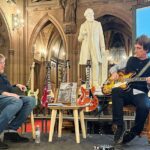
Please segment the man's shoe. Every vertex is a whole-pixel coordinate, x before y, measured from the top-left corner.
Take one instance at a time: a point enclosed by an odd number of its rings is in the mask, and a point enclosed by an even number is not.
[[[129,131],[128,131],[124,134],[122,143],[125,144],[129,142],[135,138],[137,134],[133,132]]]
[[[114,130],[114,140],[115,144],[121,144],[123,140],[124,132],[125,134],[125,129],[123,125],[121,126],[116,126],[116,130]]]
[[[0,141],[0,149],[8,149],[8,145]]]
[[[23,142],[24,143],[29,142],[29,139],[25,137],[20,136],[17,132],[6,132],[8,133],[4,133],[4,141],[16,142],[19,143]]]

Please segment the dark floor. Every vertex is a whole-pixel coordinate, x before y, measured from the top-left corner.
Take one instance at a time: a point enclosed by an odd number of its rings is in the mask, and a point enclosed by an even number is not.
[[[48,142],[48,134],[42,134],[41,139],[41,143],[39,144],[35,144],[32,140],[28,143],[18,143],[20,144],[12,143],[8,143],[9,147],[10,147],[9,150],[94,150],[94,147],[98,149],[100,146],[107,145],[112,145],[113,143],[113,136],[111,135],[107,135],[91,134],[87,135],[87,139],[82,139],[82,136],[81,138],[81,142],[80,144],[76,144],[74,134],[68,133],[64,133],[62,137],[63,138],[58,138],[56,134],[56,132],[53,139],[53,142]],[[150,150],[150,146],[148,143],[146,138],[144,137],[138,138],[140,137],[136,137],[133,141],[126,145],[116,147],[115,150]],[[29,134],[24,135],[30,137],[32,136]]]

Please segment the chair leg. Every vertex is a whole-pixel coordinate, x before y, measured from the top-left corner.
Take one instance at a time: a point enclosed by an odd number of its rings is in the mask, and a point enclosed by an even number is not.
[[[34,140],[35,138],[35,128],[34,117],[33,112],[31,112],[30,117],[31,117],[31,121],[32,131],[32,136]]]
[[[51,121],[49,133],[49,137],[48,141],[51,142],[52,142],[53,135],[54,131],[54,128],[56,120],[57,110],[53,109],[51,113]]]
[[[83,110],[80,110],[80,121],[81,125],[82,133],[83,138],[86,138],[86,131],[84,118],[84,114]]]
[[[63,117],[62,110],[59,110],[59,119],[58,132],[58,137],[61,137],[62,135],[62,127]]]
[[[76,143],[80,143],[80,138],[79,129],[79,125],[78,114],[78,110],[73,110],[74,121],[75,127]]]

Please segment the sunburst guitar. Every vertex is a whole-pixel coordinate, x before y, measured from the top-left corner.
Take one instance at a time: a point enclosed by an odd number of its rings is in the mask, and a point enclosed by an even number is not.
[[[130,86],[129,83],[133,82],[146,81],[146,78],[148,77],[134,77],[135,75],[135,73],[130,73],[126,74],[123,72],[118,72],[119,77],[118,80],[114,81],[113,79],[112,81],[110,76],[105,82],[102,87],[102,91],[104,95],[111,95],[112,93],[112,89],[115,88],[119,87],[123,89],[124,90],[128,90]]]

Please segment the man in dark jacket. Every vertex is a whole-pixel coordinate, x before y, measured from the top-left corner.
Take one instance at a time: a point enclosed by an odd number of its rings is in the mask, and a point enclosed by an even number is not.
[[[145,122],[149,112],[150,106],[150,101],[148,95],[148,90],[150,83],[150,67],[149,67],[139,76],[142,77],[146,77],[146,81],[141,82],[131,82],[128,90],[124,90],[119,87],[113,89],[112,92],[112,101],[113,121],[113,126],[115,130],[114,135],[114,140],[115,144],[127,143],[129,142],[137,136],[135,135],[139,135],[143,129],[144,125]],[[114,66],[110,69],[111,77],[109,78],[116,81],[119,77],[118,72],[120,69],[124,69],[125,73],[129,73],[134,72],[137,74],[141,72],[142,68],[148,63],[149,63],[150,59],[148,58],[148,54],[150,47],[150,40],[147,36],[143,35],[136,39],[135,46],[135,55],[129,58],[126,62],[118,64]],[[136,112],[135,123],[133,127],[131,128],[129,132],[125,132],[125,130],[123,120],[123,106],[125,106],[126,105],[132,105],[136,107]]]
[[[29,140],[29,139],[25,137],[21,137],[17,132],[17,130],[26,120],[29,115],[33,109],[35,105],[35,99],[32,97],[31,97],[20,95],[13,93],[13,87],[10,83],[7,78],[4,74],[5,63],[5,59],[4,55],[0,54],[0,135],[2,135],[4,130],[5,130],[4,135],[4,141],[19,142],[28,142]],[[7,143],[6,145],[1,139],[0,144],[0,149],[7,149],[8,147]],[[25,91],[26,90],[26,86],[19,84],[14,85],[19,88],[21,91]]]

